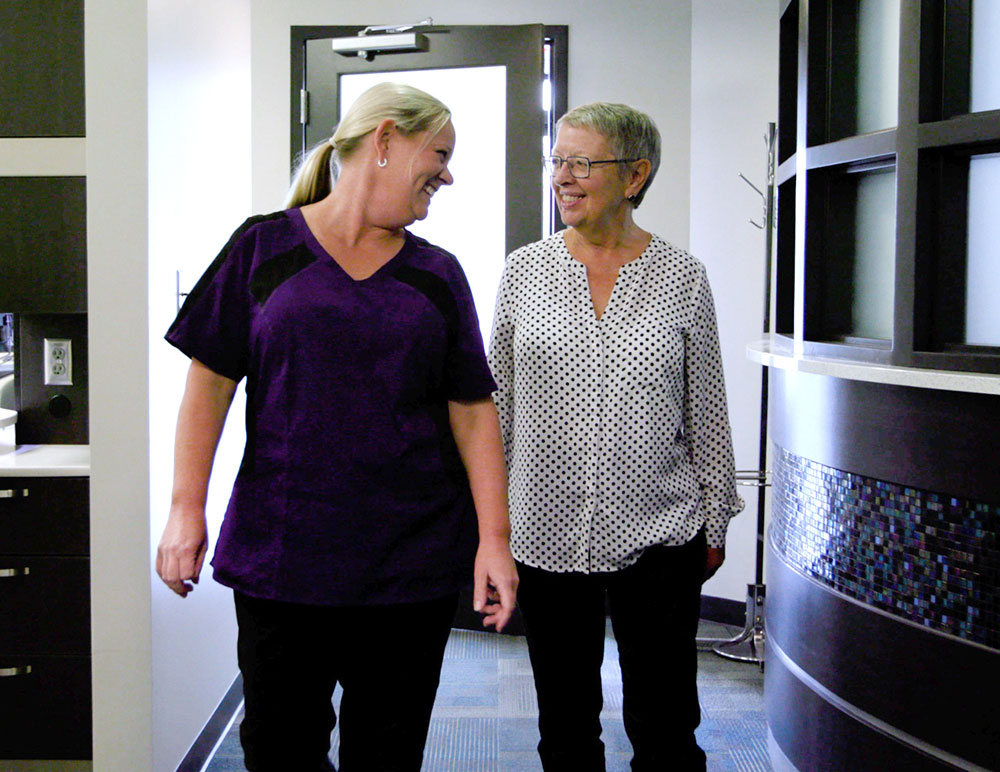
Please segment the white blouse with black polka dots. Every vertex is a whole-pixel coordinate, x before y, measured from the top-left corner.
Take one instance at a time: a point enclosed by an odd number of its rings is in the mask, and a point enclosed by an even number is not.
[[[703,264],[655,235],[641,256],[622,267],[601,320],[596,319],[584,265],[569,255],[561,232],[509,254],[498,294],[489,359],[499,390],[493,395],[499,412],[510,480],[511,549],[517,560],[553,572],[605,572],[631,566],[652,544],[683,545],[704,526],[709,546],[723,547],[729,519],[744,506],[736,492],[730,428],[712,295]]]

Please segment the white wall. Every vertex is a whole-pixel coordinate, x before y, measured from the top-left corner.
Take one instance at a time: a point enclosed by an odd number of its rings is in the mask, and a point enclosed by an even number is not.
[[[176,271],[181,270],[181,290],[188,292],[242,220],[250,214],[250,0],[149,0],[149,197],[150,541],[147,548],[152,571],[156,548],[168,514],[171,490],[175,422],[189,360],[162,339],[176,312]],[[231,591],[213,581],[207,560],[199,586],[185,600],[175,595],[152,574],[153,770],[164,772],[175,769],[237,675],[236,630]],[[219,449],[211,483],[207,510],[211,556],[245,441],[243,416],[246,395],[238,391]]]
[[[778,0],[698,0],[692,4],[691,196],[691,251],[706,264],[715,296],[733,432],[737,469],[758,469],[760,366],[746,360],[746,343],[761,336],[763,313],[764,257],[764,232],[753,227],[747,220],[762,221],[760,197],[737,176],[741,172],[763,191],[766,180],[766,146],[764,140],[768,122],[777,120]],[[745,487],[739,489],[748,506],[730,525],[726,564],[704,588],[707,595],[743,600],[746,596],[746,584],[754,582],[756,542],[756,489]]]

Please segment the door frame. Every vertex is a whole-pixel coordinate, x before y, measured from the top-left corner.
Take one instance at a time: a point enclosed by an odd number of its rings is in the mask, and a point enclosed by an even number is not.
[[[290,27],[290,61],[291,69],[289,111],[290,145],[290,175],[304,151],[304,129],[301,120],[301,92],[305,77],[307,41],[319,39],[354,36],[366,27],[363,25],[311,25]],[[550,46],[550,77],[552,84],[552,109],[549,115],[549,126],[542,127],[554,141],[554,122],[568,110],[568,25],[539,25],[542,29],[542,41]],[[534,234],[524,233],[517,223],[517,201],[507,200],[508,215],[506,230],[506,242],[507,252],[541,237],[541,228]],[[418,28],[422,34],[445,34],[454,27],[480,27],[531,26],[527,25],[438,25]],[[548,209],[550,222],[555,230],[562,225],[552,192],[549,190],[542,204]],[[507,197],[516,193],[508,179]],[[539,145],[537,166],[540,173],[542,151]],[[540,205],[538,217],[542,217]]]

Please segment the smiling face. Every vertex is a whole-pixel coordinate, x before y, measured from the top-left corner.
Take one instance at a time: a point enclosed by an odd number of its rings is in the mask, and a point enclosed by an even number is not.
[[[388,167],[391,171],[399,199],[400,215],[409,223],[426,218],[432,196],[443,185],[451,185],[454,180],[447,166],[454,151],[456,138],[453,124],[449,121],[442,129],[432,136],[425,132],[407,137],[401,134],[395,134],[395,145],[388,154]]]
[[[623,178],[621,164],[604,164],[591,166],[589,178],[573,178],[567,165],[563,164],[552,176],[551,181],[562,220],[567,226],[577,228],[600,228],[615,221],[627,205],[625,200],[628,178]],[[551,154],[564,158],[571,156],[582,156],[595,161],[615,158],[606,138],[598,132],[583,127],[563,126],[559,132]]]

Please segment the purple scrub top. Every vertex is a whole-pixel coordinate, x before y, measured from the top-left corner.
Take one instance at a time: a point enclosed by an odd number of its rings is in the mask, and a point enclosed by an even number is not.
[[[215,580],[251,596],[290,602],[330,605],[366,605],[427,600],[450,593],[469,583],[477,541],[477,523],[467,477],[448,423],[448,400],[469,401],[489,397],[496,387],[485,357],[479,324],[467,281],[456,257],[407,232],[404,247],[371,277],[356,282],[332,259],[312,234],[298,208],[246,220],[191,292],[165,337],[172,345],[234,382],[247,378],[246,448],[212,560]]]

